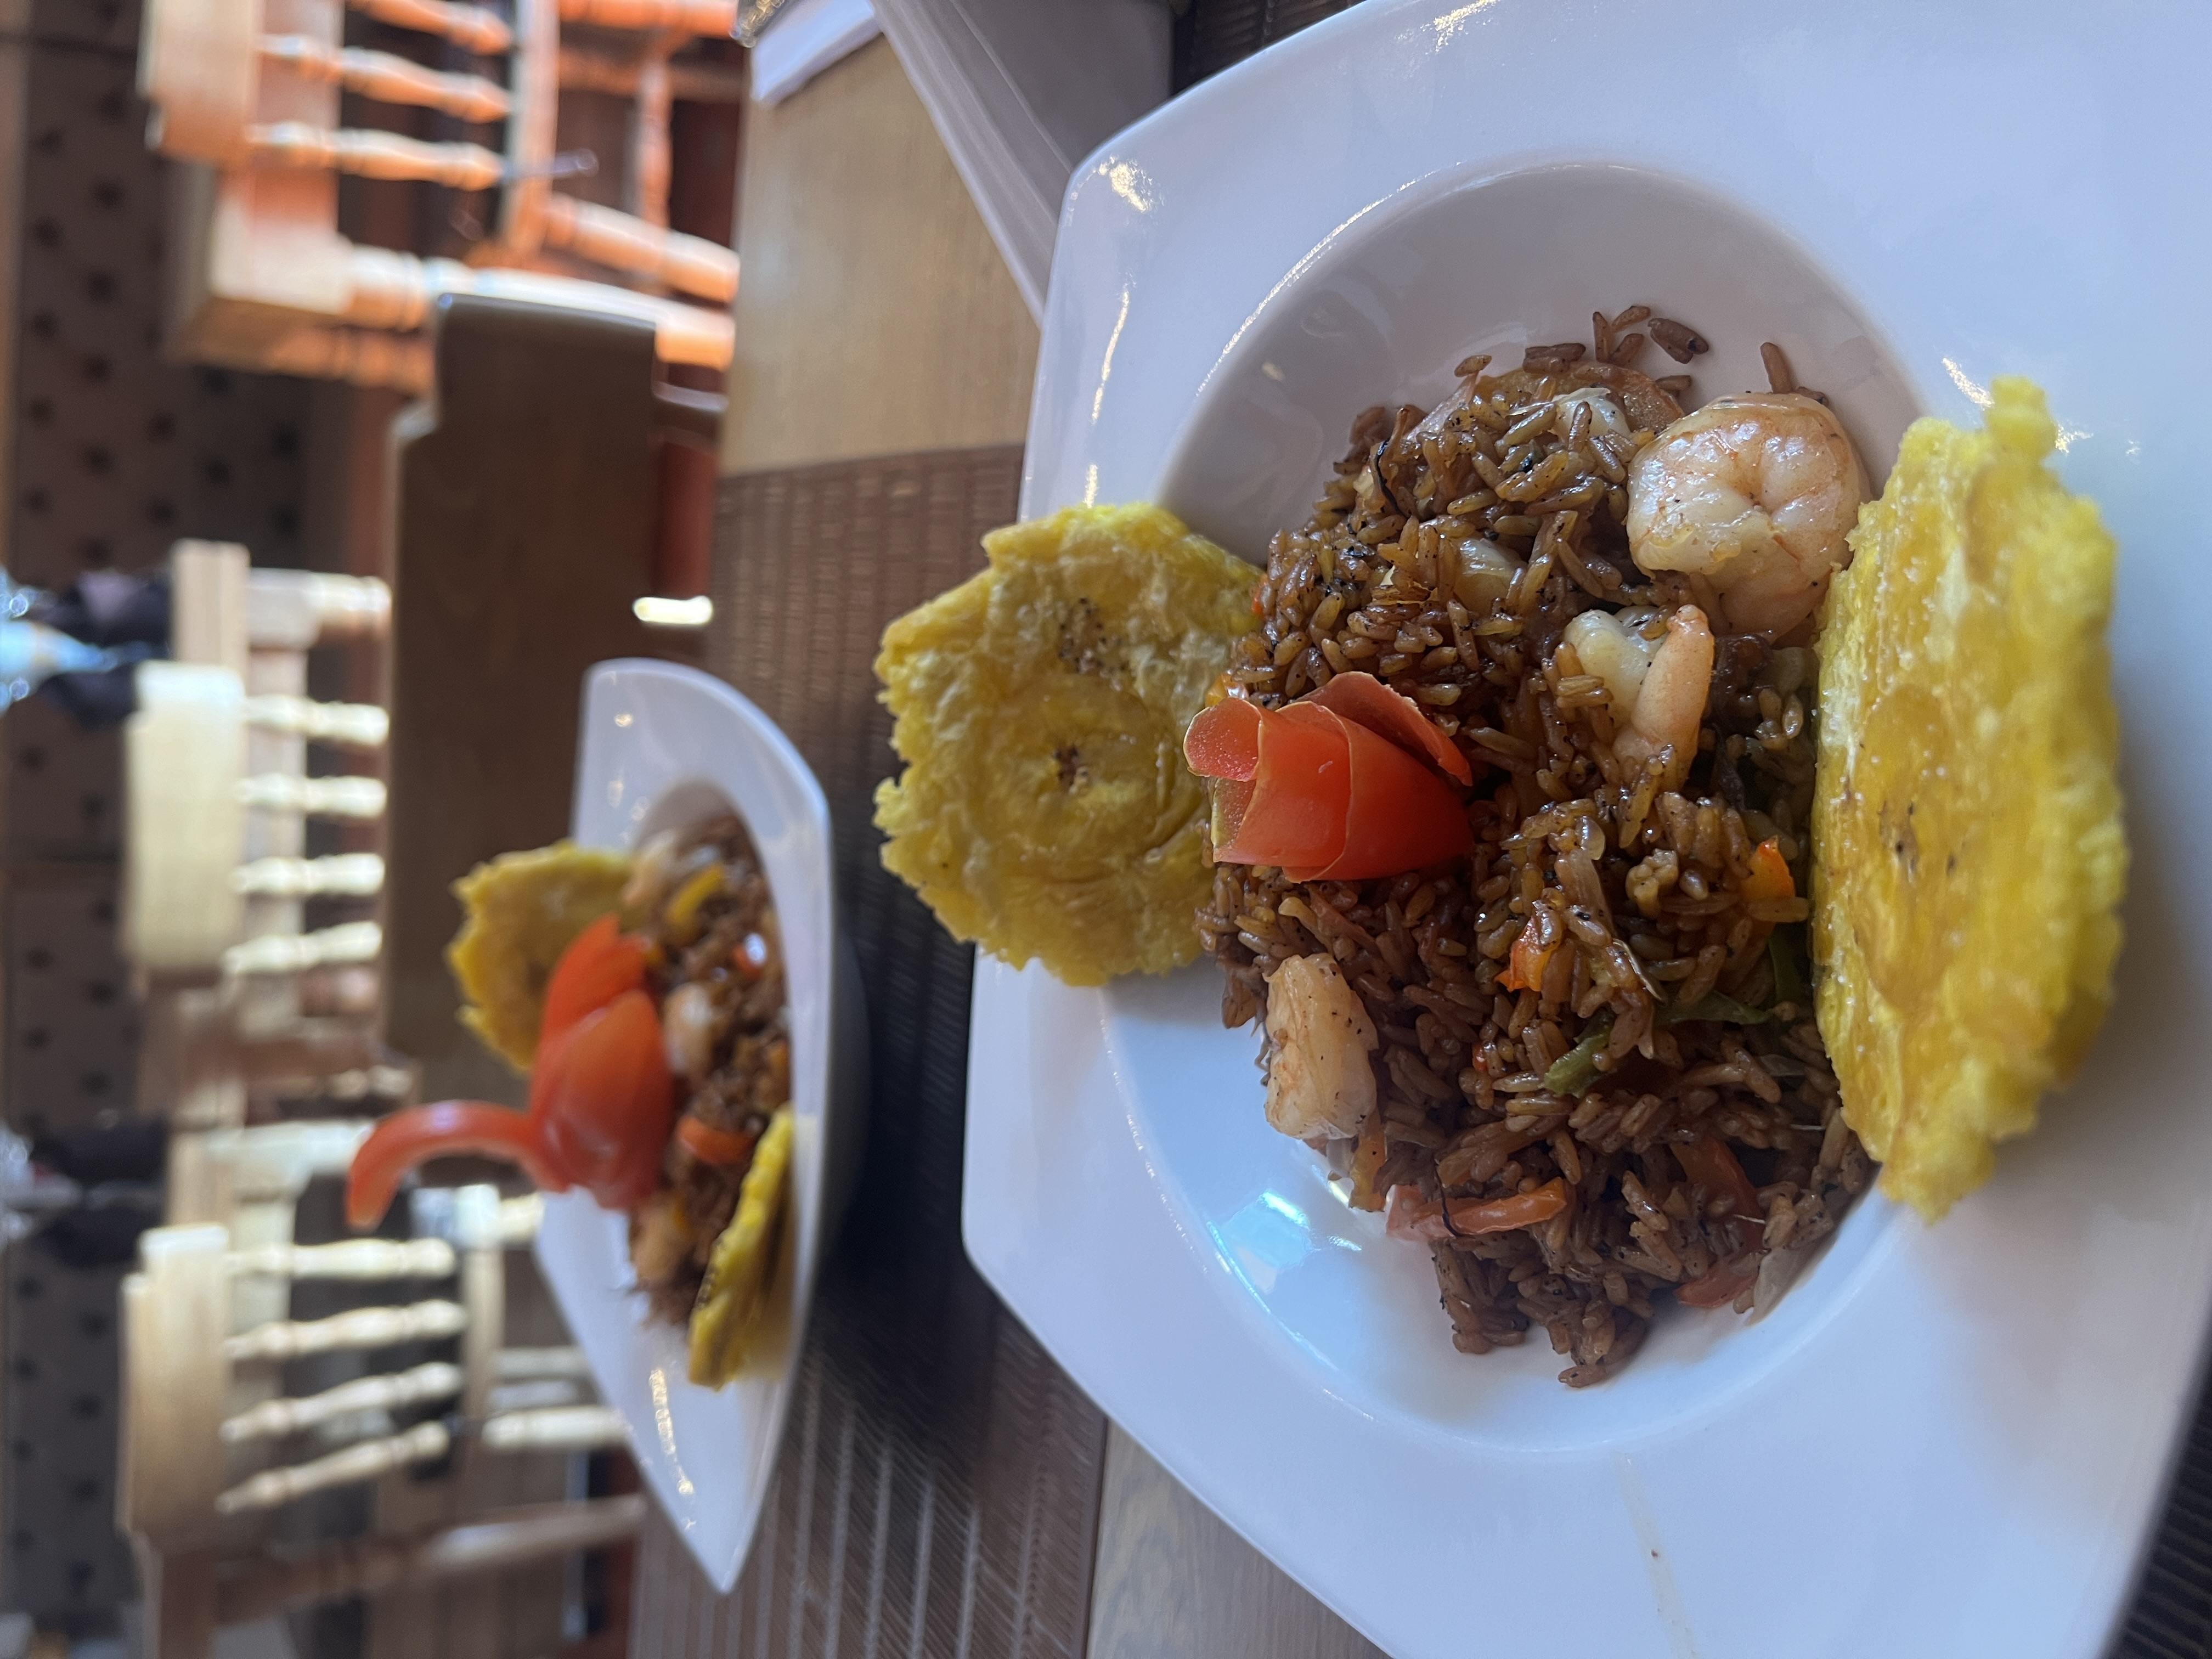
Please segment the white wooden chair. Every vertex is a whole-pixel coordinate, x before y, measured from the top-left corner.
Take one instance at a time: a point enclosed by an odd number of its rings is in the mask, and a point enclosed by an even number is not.
[[[420,326],[441,295],[478,294],[638,318],[653,325],[662,360],[721,369],[730,359],[738,258],[729,248],[668,230],[669,112],[673,98],[742,95],[730,76],[673,70],[669,54],[692,37],[730,35],[736,21],[736,0],[516,0],[514,24],[481,7],[439,0],[350,0],[358,11],[507,63],[507,81],[432,71],[402,58],[344,46],[342,8],[319,0],[149,0],[141,39],[140,88],[154,108],[149,143],[191,167],[179,207],[185,234],[175,348],[195,360],[425,392],[431,354]],[[337,232],[336,176],[341,173],[502,192],[497,231],[465,264],[351,244]],[[635,100],[627,212],[552,191],[558,96],[563,84],[622,93]],[[341,88],[380,100],[505,124],[505,151],[337,125]],[[550,257],[594,263],[635,287],[619,287],[543,269]],[[562,46],[564,22],[634,44],[620,53]],[[667,296],[663,289],[708,302],[714,310]]]
[[[140,1107],[170,1121],[166,1224],[148,1233],[123,1297],[125,1399],[118,1514],[140,1558],[152,1654],[201,1659],[216,1628],[323,1598],[376,1594],[404,1630],[427,1585],[611,1543],[635,1529],[638,1502],[497,1506],[501,1487],[561,1491],[562,1480],[514,1480],[494,1466],[535,1453],[569,1454],[620,1443],[621,1424],[592,1400],[580,1355],[571,1349],[506,1348],[507,1252],[535,1237],[538,1200],[504,1200],[488,1185],[415,1193],[416,1240],[298,1243],[297,1207],[311,1181],[343,1176],[370,1119],[267,1119],[255,1096],[413,1098],[412,1070],[378,1039],[380,930],[372,920],[305,931],[302,906],[315,896],[373,899],[382,889],[382,860],[365,850],[306,859],[303,815],[319,812],[374,824],[383,808],[376,777],[306,775],[308,735],[374,752],[386,735],[381,708],[313,703],[304,696],[306,651],[319,644],[380,640],[390,610],[383,584],[249,568],[243,548],[184,542],[172,554],[173,661],[143,665],[139,710],[126,728],[125,947],[145,1000]],[[274,1512],[320,1491],[377,1482],[374,1534],[307,1556],[281,1556],[267,1542]],[[459,1355],[288,1398],[282,1368],[294,1360],[452,1338]],[[294,1317],[294,1285],[319,1279],[446,1287],[317,1319]],[[364,976],[343,1013],[309,1014],[305,987],[312,973]],[[394,1417],[437,1410],[403,1428]]]
[[[381,582],[303,571],[252,571],[243,547],[183,541],[172,553],[172,659],[140,665],[139,708],[125,726],[125,833],[122,943],[144,1006],[138,1095],[141,1111],[170,1121],[170,1219],[192,1221],[227,1218],[220,1139],[244,1128],[252,1097],[409,1097],[412,1074],[378,1039],[380,927],[371,919],[304,932],[303,904],[319,895],[373,901],[384,884],[382,857],[368,850],[306,859],[305,819],[314,813],[373,824],[383,813],[384,786],[374,775],[307,776],[308,738],[374,753],[388,725],[380,707],[313,702],[305,696],[307,652],[319,644],[380,641],[389,620],[389,592]],[[359,975],[359,980],[307,1012],[307,975]]]
[[[504,1251],[530,1242],[539,1212],[535,1198],[503,1201],[492,1187],[460,1188],[444,1196],[453,1237],[353,1240],[318,1246],[244,1233],[288,1231],[290,1202],[310,1176],[342,1164],[360,1130],[351,1126],[291,1124],[289,1140],[249,1128],[228,1144],[238,1206],[232,1222],[158,1227],[142,1239],[140,1271],[126,1279],[123,1294],[124,1403],[118,1522],[134,1541],[147,1607],[147,1659],[204,1659],[216,1629],[319,1601],[403,1590],[616,1542],[635,1532],[642,1508],[635,1497],[485,1511],[467,1501],[485,1460],[536,1452],[568,1453],[620,1443],[623,1430],[614,1413],[580,1399],[581,1357],[568,1350],[504,1350]],[[299,1498],[451,1458],[454,1503],[447,1522],[284,1555],[267,1547],[263,1521]],[[283,1364],[305,1357],[458,1338],[459,1363],[432,1360],[289,1399],[276,1387]],[[308,1320],[289,1317],[289,1287],[307,1279],[453,1286],[450,1291]],[[397,1429],[392,1413],[449,1403],[453,1410]]]

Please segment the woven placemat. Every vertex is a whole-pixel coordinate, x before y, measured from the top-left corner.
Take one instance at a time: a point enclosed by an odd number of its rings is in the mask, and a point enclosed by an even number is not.
[[[753,699],[793,738],[821,781],[834,818],[842,918],[858,955],[867,1000],[872,1080],[866,1154],[852,1212],[824,1266],[779,1469],[750,1559],[734,1593],[717,1597],[657,1514],[640,1540],[631,1650],[634,1659],[725,1659],[728,1656],[1000,1656],[1074,1659],[1084,1650],[1105,1420],[982,1284],[964,1255],[960,1213],[971,957],[878,862],[872,791],[896,765],[871,666],[884,623],[981,568],[981,534],[1015,517],[1021,451],[1000,447],[740,475],[722,482],[709,665]]]
[[[2134,1601],[2112,1652],[2112,1659],[2204,1659],[2212,1653],[2212,1401],[2200,1396],[2192,1425],[2183,1447],[2163,1517],[2153,1536]]]

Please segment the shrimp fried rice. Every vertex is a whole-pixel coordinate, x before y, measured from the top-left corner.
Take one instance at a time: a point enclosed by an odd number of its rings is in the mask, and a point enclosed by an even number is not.
[[[1727,581],[1707,570],[1640,568],[1631,556],[1631,475],[1684,411],[1688,380],[1648,376],[1631,365],[1651,341],[1683,362],[1705,349],[1696,331],[1641,307],[1594,320],[1593,341],[1539,348],[1502,374],[1472,358],[1441,406],[1366,410],[1308,523],[1273,540],[1255,627],[1233,649],[1226,690],[1275,708],[1346,672],[1364,670],[1412,699],[1474,765],[1471,857],[1392,878],[1294,882],[1268,866],[1218,863],[1200,936],[1228,974],[1223,1016],[1233,1026],[1269,1013],[1270,982],[1291,958],[1330,957],[1373,1025],[1376,1103],[1354,1136],[1316,1139],[1360,1206],[1386,1210],[1392,1234],[1426,1241],[1456,1347],[1479,1354],[1544,1331],[1577,1387],[1610,1376],[1638,1349],[1662,1298],[1745,1310],[1780,1293],[1803,1251],[1832,1231],[1873,1168],[1850,1127],[1812,1016],[1805,952],[1816,663],[1807,640],[1826,571],[1754,618],[1731,614]],[[1772,353],[1773,406],[1838,427]],[[1658,709],[1671,650],[1698,670],[1674,686],[1671,729]],[[1626,681],[1612,665],[1625,647],[1641,664]]]

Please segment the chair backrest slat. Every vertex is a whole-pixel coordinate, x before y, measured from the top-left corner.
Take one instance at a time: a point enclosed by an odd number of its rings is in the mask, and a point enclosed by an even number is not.
[[[413,1465],[436,1461],[450,1449],[451,1433],[441,1422],[420,1423],[399,1434],[358,1443],[303,1464],[264,1471],[218,1494],[214,1505],[217,1513],[226,1516],[252,1510],[273,1509],[307,1495],[337,1486],[362,1483]]]
[[[405,1306],[355,1310],[321,1320],[276,1322],[224,1340],[222,1353],[231,1363],[287,1360],[339,1350],[383,1347],[402,1343],[459,1335],[467,1324],[467,1316],[459,1303],[434,1298]]]
[[[398,1241],[366,1237],[316,1245],[269,1245],[228,1252],[225,1263],[234,1275],[261,1275],[314,1280],[369,1280],[447,1278],[455,1271],[455,1256],[451,1246],[441,1239]]]
[[[226,1443],[281,1437],[358,1413],[395,1411],[460,1394],[463,1378],[459,1366],[434,1360],[398,1373],[360,1377],[311,1396],[268,1400],[225,1420],[220,1431]]]

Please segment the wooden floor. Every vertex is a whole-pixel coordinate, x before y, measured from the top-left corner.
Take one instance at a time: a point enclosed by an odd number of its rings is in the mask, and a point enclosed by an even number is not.
[[[730,473],[912,451],[1020,442],[1025,433],[1038,334],[966,191],[889,45],[878,40],[778,106],[748,110],[738,245],[744,263],[721,461]],[[1099,1527],[1089,1650],[1095,1659],[1361,1659],[1377,1650],[1260,1555],[1117,1429],[1111,1437]]]

